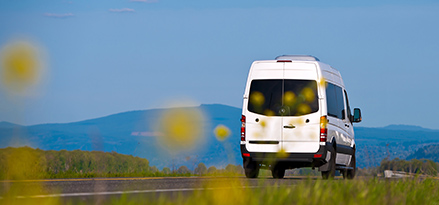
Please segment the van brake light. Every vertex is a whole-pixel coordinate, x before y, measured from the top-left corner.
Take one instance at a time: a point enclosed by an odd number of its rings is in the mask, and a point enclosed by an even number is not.
[[[327,116],[322,116],[320,119],[320,142],[326,142],[327,138],[327,122],[328,124]]]
[[[292,60],[277,60],[277,62],[285,62],[283,63],[288,62],[292,62]]]
[[[246,119],[245,115],[242,115],[241,120],[241,141],[245,141],[245,125]]]

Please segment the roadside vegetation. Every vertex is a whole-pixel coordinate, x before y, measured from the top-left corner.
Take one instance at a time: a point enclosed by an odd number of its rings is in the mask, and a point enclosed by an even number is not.
[[[357,168],[357,175],[364,176],[379,176],[383,174],[385,170],[400,171],[416,175],[417,176],[430,176],[434,177],[438,176],[439,172],[439,163],[431,160],[425,159],[417,159],[405,160],[397,158],[390,160],[386,158],[381,161],[380,166],[376,167],[364,168]]]
[[[243,174],[243,167],[230,164],[223,169],[217,168],[213,166],[208,168],[201,162],[195,169],[190,169],[185,166],[181,166],[173,170],[167,167],[160,170],[154,166],[150,166],[147,159],[127,155],[119,154],[115,152],[89,151],[82,151],[78,150],[70,151],[63,150],[59,151],[55,151],[51,150],[47,151],[25,147],[15,148],[9,147],[0,150],[0,180],[46,179],[63,178],[82,178],[105,177],[149,177],[172,176],[211,176],[222,175],[227,176]]]
[[[309,177],[304,179],[292,178],[283,180],[298,180],[296,184],[292,186],[279,185],[269,186],[264,185],[264,180],[271,180],[271,171],[262,169],[260,175],[262,179],[260,186],[254,187],[245,186],[247,178],[235,177],[203,185],[205,189],[181,193],[176,193],[170,198],[169,194],[145,195],[129,195],[125,194],[104,199],[100,202],[106,204],[157,204],[301,204],[420,204],[439,204],[439,181],[436,177],[439,169],[439,164],[429,160],[407,160],[394,159],[392,160],[383,160],[380,167],[365,169],[359,169],[358,174],[369,177],[360,176],[353,180],[342,180],[338,178],[331,180],[322,180],[318,171],[307,168],[292,170],[286,173],[291,176],[303,175]],[[25,147],[0,149],[0,179],[28,179],[86,177],[134,177],[157,176],[243,176],[242,167],[229,164],[223,169],[219,169],[213,166],[207,168],[202,162],[192,170],[185,166],[172,170],[166,167],[161,170],[149,165],[148,160],[136,157],[109,152],[90,151],[46,151]],[[16,197],[22,195],[32,195],[44,193],[44,187],[42,183],[38,190],[15,190],[13,185],[2,197],[0,203],[11,204],[34,204],[36,199],[28,198],[21,199]],[[419,176],[428,176],[402,179],[384,179],[376,176],[384,170],[407,171],[408,168]],[[78,199],[68,199],[55,197],[39,198],[38,202],[46,204],[72,204],[81,203],[81,201],[70,201]]]
[[[396,158],[392,160],[384,159],[381,163],[379,167],[379,172],[384,172],[384,170],[402,171],[404,172],[417,174],[422,175],[436,176],[438,175],[439,167],[439,163],[435,162],[431,160],[423,159],[422,160],[414,159],[409,160],[409,161]]]
[[[133,195],[125,194],[107,198],[103,198],[95,197],[95,203],[104,204],[156,204],[160,205],[165,204],[236,204],[296,204],[300,205],[325,204],[367,205],[372,204],[400,205],[423,204],[438,204],[439,200],[439,180],[430,178],[426,179],[410,179],[388,180],[376,178],[368,179],[362,178],[351,180],[323,180],[319,178],[310,178],[302,180],[298,180],[296,184],[289,186],[282,185],[264,186],[262,180],[260,186],[256,187],[243,187],[240,180],[247,180],[243,178],[230,178],[230,180],[204,185],[205,189],[186,192],[176,192],[171,195],[166,193],[151,195],[145,195],[141,194]],[[82,204],[80,198],[67,198],[52,197],[36,199],[30,198],[18,199],[13,195],[5,195],[0,203],[11,204],[34,204],[37,202],[41,204]]]
[[[230,164],[223,168],[218,168],[214,166],[206,167],[205,163],[200,163],[195,167],[190,168],[186,166],[174,167],[173,169],[166,167],[160,170],[154,166],[150,166],[149,161],[146,159],[127,155],[119,154],[115,152],[89,151],[82,151],[78,150],[70,151],[63,150],[59,151],[55,151],[51,150],[47,151],[25,147],[15,148],[9,147],[0,150],[0,180],[44,179],[67,178],[119,177],[152,177],[175,176],[243,176],[244,172],[242,166]],[[396,158],[391,160],[385,158],[379,167],[365,168],[358,168],[357,172],[357,176],[376,176],[382,174],[385,170],[402,171],[424,176],[438,176],[439,170],[439,163],[429,160],[423,160],[413,159],[409,161]],[[317,169],[306,168],[287,170],[286,176],[321,176]],[[271,170],[261,170],[260,176],[271,176]]]
[[[360,179],[352,180],[325,180],[308,178],[307,180],[299,181],[295,186],[281,186],[250,188],[242,188],[237,182],[230,181],[227,188],[213,188],[209,191],[195,191],[188,195],[180,195],[174,198],[164,195],[149,198],[140,196],[136,198],[129,198],[125,196],[113,199],[112,204],[141,204],[148,200],[148,204],[256,204],[299,204],[303,205],[312,204],[373,204],[401,205],[408,204],[437,204],[439,200],[439,181],[434,179],[420,180],[416,179],[404,180]]]

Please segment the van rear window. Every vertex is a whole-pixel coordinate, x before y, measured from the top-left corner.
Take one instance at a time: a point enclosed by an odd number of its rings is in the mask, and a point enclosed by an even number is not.
[[[250,88],[250,93],[248,103],[248,111],[268,116],[301,116],[319,111],[317,89],[317,82],[314,80],[303,80],[281,79],[273,79],[267,80],[252,80]]]

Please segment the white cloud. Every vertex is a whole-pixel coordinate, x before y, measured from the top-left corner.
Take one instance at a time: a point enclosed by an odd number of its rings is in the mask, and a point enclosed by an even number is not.
[[[67,18],[75,16],[71,13],[58,14],[54,13],[44,13],[44,16],[54,18]]]
[[[117,13],[126,12],[135,12],[135,10],[133,9],[127,8],[124,8],[120,9],[109,9],[110,12],[119,12]]]
[[[152,3],[156,3],[159,1],[157,0],[130,0],[130,2],[137,2]]]
[[[153,137],[162,137],[163,135],[163,133],[159,132],[132,132],[131,135],[134,136],[138,136]]]

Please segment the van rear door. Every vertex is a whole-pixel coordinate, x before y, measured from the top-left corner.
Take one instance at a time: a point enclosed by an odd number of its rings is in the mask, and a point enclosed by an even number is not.
[[[247,109],[246,114],[246,149],[251,152],[278,152],[281,148],[281,135],[282,119],[280,116],[276,116],[274,108],[279,106],[280,100],[282,97],[282,87],[283,67],[283,63],[257,63],[252,65],[251,73],[250,73],[247,86],[248,99],[244,101],[246,104]]]
[[[288,111],[283,114],[282,121],[282,147],[285,152],[290,153],[312,153],[317,152],[319,148],[320,132],[320,113],[319,98],[318,73],[316,65],[313,63],[285,63],[284,70],[283,107]]]
[[[249,80],[249,94],[247,106],[246,123],[246,137],[248,142],[246,145],[247,150],[251,152],[278,152],[282,150],[291,153],[307,153],[316,152],[319,148],[319,141],[320,121],[318,85],[317,81],[318,77],[316,65],[313,63],[307,63],[278,62],[274,63],[263,63],[254,65]]]

